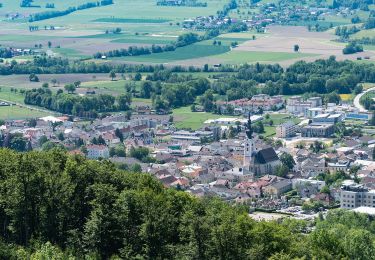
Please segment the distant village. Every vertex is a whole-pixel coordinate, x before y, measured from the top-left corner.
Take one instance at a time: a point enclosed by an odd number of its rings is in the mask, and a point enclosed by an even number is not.
[[[365,210],[375,207],[375,170],[374,152],[375,137],[342,129],[343,122],[352,121],[366,123],[371,119],[371,115],[358,109],[349,104],[323,104],[321,97],[304,98],[297,96],[287,98],[260,94],[251,98],[217,103],[223,110],[230,108],[237,117],[224,117],[207,120],[202,128],[195,131],[184,130],[176,128],[170,115],[158,115],[142,107],[129,118],[122,113],[109,116],[89,122],[66,116],[59,117],[49,116],[33,120],[10,120],[0,127],[0,131],[5,143],[13,135],[20,135],[28,141],[28,147],[36,150],[59,146],[63,147],[73,154],[79,154],[93,160],[110,160],[121,168],[151,174],[161,181],[165,187],[173,187],[190,193],[196,196],[217,196],[228,202],[243,204],[255,209],[272,210],[296,214],[309,212],[314,213],[325,208],[338,207]],[[267,138],[254,131],[260,122],[265,122],[267,118],[281,113],[290,115],[291,120],[276,125],[276,135]],[[333,142],[339,131],[342,131],[342,142],[338,143]],[[297,118],[300,123],[295,123],[292,118]]]

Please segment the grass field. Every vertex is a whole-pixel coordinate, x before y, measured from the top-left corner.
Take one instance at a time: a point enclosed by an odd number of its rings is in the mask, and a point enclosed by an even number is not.
[[[165,23],[170,21],[171,20],[163,19],[138,19],[120,18],[101,18],[99,19],[93,20],[93,22],[112,23],[151,23]]]
[[[204,57],[216,55],[224,53],[229,51],[231,49],[227,46],[217,46],[202,44],[195,44],[191,45],[176,49],[176,50],[171,52],[157,53],[152,54],[148,55],[128,57],[116,58],[117,59],[128,61],[142,62],[161,63],[166,63],[180,60],[184,60]]]
[[[130,37],[116,39],[111,41],[111,42],[116,43],[126,43],[145,44],[158,44],[162,45],[166,44],[170,44],[176,41],[176,39],[175,38],[167,37],[162,38],[160,37],[144,36],[146,37],[134,37],[130,36]]]
[[[21,119],[34,118],[43,117],[48,115],[48,113],[46,113],[22,107],[16,106],[12,106],[8,107],[0,107],[0,119],[7,120]]]
[[[293,59],[306,57],[315,56],[314,54],[291,53],[283,52],[266,52],[244,51],[238,51],[234,50],[229,52],[214,56],[214,58],[221,59],[225,61],[224,63],[235,64],[241,63],[264,62],[276,62]]]
[[[173,111],[174,123],[177,128],[184,128],[189,129],[196,130],[202,127],[203,127],[205,121],[209,119],[215,119],[223,117],[228,117],[226,116],[218,115],[210,113],[202,112],[191,112],[191,108],[189,107],[181,107],[183,108],[174,109]]]
[[[19,103],[23,104],[24,102],[24,96],[18,92],[12,92],[10,87],[8,87],[0,86],[0,99],[12,102]],[[19,88],[18,91],[20,90]]]
[[[59,55],[59,56],[71,58],[81,59],[91,57],[86,55],[85,55],[74,49],[66,48],[54,48],[53,51],[55,53]]]

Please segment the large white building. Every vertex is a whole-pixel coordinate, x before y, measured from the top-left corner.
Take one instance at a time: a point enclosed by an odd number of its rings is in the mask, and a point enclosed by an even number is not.
[[[277,126],[276,129],[276,136],[279,138],[286,138],[291,137],[295,135],[297,130],[297,126],[292,122],[291,121],[287,122]]]
[[[363,185],[351,183],[352,184],[346,184],[342,185],[341,189],[340,200],[340,204],[341,208],[352,209],[360,207],[375,207],[375,190],[370,190],[364,187]]]
[[[302,114],[306,116],[308,111],[310,108],[314,108],[322,106],[322,98],[318,97],[315,97],[309,98],[306,100],[302,100],[304,99],[300,96],[296,96],[288,99],[286,108],[289,113],[296,114]]]
[[[87,148],[87,157],[90,159],[109,158],[109,150],[107,146],[103,145],[88,145]]]

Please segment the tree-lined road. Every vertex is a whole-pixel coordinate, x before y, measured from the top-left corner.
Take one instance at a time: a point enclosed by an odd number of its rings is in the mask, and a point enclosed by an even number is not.
[[[355,107],[359,109],[360,112],[368,112],[368,111],[364,106],[360,104],[360,100],[363,95],[369,92],[374,91],[375,91],[375,87],[371,87],[373,88],[368,89],[365,91],[359,94],[354,98],[353,103]]]

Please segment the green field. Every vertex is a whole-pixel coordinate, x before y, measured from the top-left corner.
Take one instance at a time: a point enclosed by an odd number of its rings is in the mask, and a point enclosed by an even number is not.
[[[180,60],[184,60],[216,55],[224,53],[229,51],[231,49],[227,46],[217,46],[201,44],[195,44],[191,45],[176,49],[176,50],[171,52],[157,53],[152,54],[148,55],[128,57],[116,58],[117,59],[128,61],[142,62],[161,63],[166,63]]]
[[[58,55],[63,57],[72,58],[81,59],[90,57],[91,56],[84,55],[82,54],[78,51],[74,49],[66,48],[54,48],[53,51],[54,53],[58,54]]]
[[[10,87],[8,87],[0,86],[0,100],[4,100],[17,103],[23,104],[24,102],[24,96],[18,92],[12,92]],[[20,90],[19,88],[18,91]]]
[[[151,23],[165,23],[170,21],[171,20],[163,19],[138,19],[120,18],[101,18],[99,19],[93,20],[93,22],[112,23]]]
[[[48,113],[46,113],[22,107],[16,106],[11,106],[9,107],[0,107],[0,119],[7,120],[22,119],[43,117],[48,115]]]
[[[183,108],[174,109],[173,111],[174,123],[176,127],[181,129],[182,128],[196,130],[204,126],[204,122],[207,120],[211,119],[215,119],[223,117],[227,117],[227,116],[212,114],[213,113],[199,112],[191,112],[191,108],[189,107],[181,107]]]
[[[293,59],[307,57],[316,55],[312,54],[293,53],[281,52],[264,52],[244,51],[240,51],[235,50],[222,54],[213,57],[224,60],[224,63],[233,64],[243,63],[262,62],[278,62]]]
[[[146,36],[144,37],[131,37],[116,39],[111,41],[111,42],[116,43],[125,43],[144,44],[160,44],[162,45],[174,43],[176,40],[176,38],[168,37],[158,37]]]

